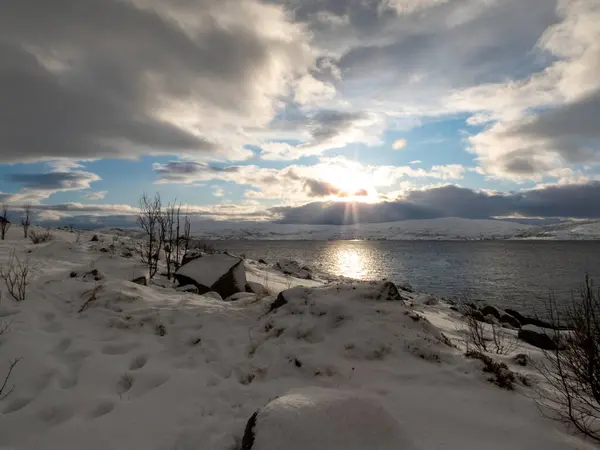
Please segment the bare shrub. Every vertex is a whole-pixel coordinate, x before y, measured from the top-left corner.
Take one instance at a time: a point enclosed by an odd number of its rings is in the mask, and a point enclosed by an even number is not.
[[[24,238],[27,239],[28,237],[29,228],[31,224],[31,205],[27,204],[23,206],[23,211],[24,215],[21,221],[21,222],[23,229],[24,234]]]
[[[162,245],[161,232],[162,204],[160,196],[157,192],[154,198],[150,198],[145,192],[140,198],[139,205],[140,212],[137,218],[137,223],[144,231],[146,235],[140,246],[141,261],[148,266],[148,273],[149,279],[152,279],[158,271],[158,265]]]
[[[533,364],[549,387],[538,386],[537,390],[538,394],[538,404],[542,413],[573,426],[580,432],[596,441],[600,441],[600,291],[595,292],[591,280],[586,276],[584,284],[580,291],[579,296],[572,299],[571,303],[561,310],[557,306],[555,298],[551,297],[547,303],[548,318],[553,328],[553,341],[561,343],[556,350],[544,350],[545,360]],[[564,339],[567,332],[569,338]],[[565,328],[571,331],[564,332]]]
[[[13,371],[16,366],[21,360],[21,358],[13,360],[10,364],[4,379],[2,385],[0,385],[0,401],[5,399],[12,393],[14,389],[14,385],[9,387],[9,381]]]
[[[14,249],[11,252],[6,266],[0,266],[0,278],[2,278],[10,295],[18,302],[25,300],[26,294],[27,278],[29,270],[29,262],[27,259],[22,262],[18,257]]]
[[[2,214],[0,217],[0,238],[5,241],[6,234],[10,227],[11,227],[11,223],[8,219],[8,208],[6,204],[2,205]]]
[[[470,358],[478,359],[483,362],[483,372],[491,374],[487,381],[489,381],[504,389],[510,390],[514,390],[515,375],[508,367],[505,363],[495,361],[490,357],[479,351],[470,350],[466,352],[466,356]]]
[[[30,232],[29,233],[29,237],[33,244],[38,244],[45,243],[51,241],[54,237],[50,231],[42,231],[38,232],[32,231]]]
[[[463,314],[464,323],[463,332],[465,336],[465,343],[467,351],[474,349],[480,352],[485,352],[494,353],[500,355],[508,355],[517,349],[519,344],[517,339],[506,331],[497,323],[492,321],[488,322],[484,322],[484,318],[479,311],[473,308],[472,303],[464,301],[459,304],[458,309]]]

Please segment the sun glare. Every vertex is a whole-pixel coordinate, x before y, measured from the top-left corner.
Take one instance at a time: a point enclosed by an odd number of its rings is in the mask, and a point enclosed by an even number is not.
[[[350,201],[371,202],[376,201],[376,191],[373,186],[373,182],[368,176],[361,172],[359,167],[346,166],[332,167],[328,168],[327,172],[323,174],[323,179],[340,190],[335,196],[334,200],[345,201]]]

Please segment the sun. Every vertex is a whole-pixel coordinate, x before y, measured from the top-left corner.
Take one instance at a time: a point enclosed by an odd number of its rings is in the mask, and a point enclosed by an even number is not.
[[[342,166],[338,167],[328,167],[326,173],[323,173],[323,179],[339,190],[333,197],[334,200],[345,201],[349,201],[372,202],[376,200],[377,193],[374,187],[373,180],[363,171],[358,167],[348,166]]]

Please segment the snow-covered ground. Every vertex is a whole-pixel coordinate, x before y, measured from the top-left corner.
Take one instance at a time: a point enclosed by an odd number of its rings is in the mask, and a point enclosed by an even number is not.
[[[516,391],[506,391],[488,382],[479,361],[464,358],[458,314],[447,305],[437,303],[427,296],[401,292],[410,301],[387,301],[385,283],[325,285],[321,280],[298,280],[253,261],[246,264],[248,280],[267,285],[271,295],[226,302],[207,296],[178,292],[161,276],[148,287],[130,282],[144,271],[134,254],[134,243],[126,236],[99,235],[100,242],[89,242],[93,233],[84,233],[76,243],[77,232],[53,231],[54,241],[36,246],[22,239],[20,228],[12,228],[6,241],[0,241],[0,264],[6,264],[11,249],[29,260],[30,280],[25,301],[16,303],[3,291],[0,315],[9,328],[0,338],[0,378],[13,358],[21,358],[9,382],[15,390],[0,403],[0,449],[22,450],[138,449],[143,450],[239,450],[247,421],[259,409],[292,390],[290,408],[313,401],[332,409],[311,408],[317,416],[305,417],[293,425],[299,434],[304,426],[348,430],[350,437],[361,431],[352,427],[360,415],[354,408],[365,408],[377,417],[393,418],[402,436],[401,448],[459,450],[541,449],[562,450],[595,448],[539,414],[530,388],[517,384]],[[276,449],[269,442],[285,442],[285,435],[273,441],[258,433],[254,450]],[[285,423],[285,417],[272,415],[278,404],[270,404],[264,424]],[[288,303],[269,313],[279,291],[297,286],[285,294]],[[540,357],[535,348],[522,344],[517,351]],[[531,370],[513,365],[509,356],[505,358],[510,367],[519,372]],[[345,417],[323,413],[338,410],[348,408]],[[305,392],[331,392],[318,400]],[[306,436],[319,436],[320,432],[306,428]],[[325,450],[316,443],[314,447],[288,447]],[[446,336],[460,348],[448,346]],[[389,443],[369,448],[390,448]],[[108,245],[115,244],[114,256]]]

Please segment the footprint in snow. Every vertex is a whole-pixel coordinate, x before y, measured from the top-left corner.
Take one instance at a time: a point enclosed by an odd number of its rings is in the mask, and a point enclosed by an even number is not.
[[[132,370],[138,370],[142,368],[146,365],[148,359],[146,355],[139,355],[132,359],[131,364],[130,362],[129,369]]]
[[[91,419],[95,419],[103,416],[111,412],[115,407],[115,403],[110,400],[105,400],[96,405],[90,412],[88,415]]]
[[[16,397],[11,400],[3,411],[3,414],[8,414],[16,412],[22,409],[28,405],[34,399],[27,397]]]
[[[54,405],[40,411],[39,415],[40,419],[41,419],[49,425],[55,426],[67,421],[74,415],[74,411],[72,407],[68,405]]]

